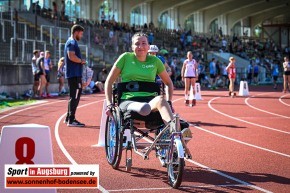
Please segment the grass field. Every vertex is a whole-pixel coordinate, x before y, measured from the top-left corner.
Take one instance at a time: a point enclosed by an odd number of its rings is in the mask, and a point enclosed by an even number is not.
[[[35,100],[0,100],[0,110],[1,110],[5,108],[14,107],[23,105],[33,103],[37,101]]]

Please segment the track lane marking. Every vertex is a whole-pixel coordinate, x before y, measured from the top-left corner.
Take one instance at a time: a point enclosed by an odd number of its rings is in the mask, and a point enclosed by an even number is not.
[[[212,98],[209,102],[208,100],[208,104],[209,108],[218,113],[225,116],[239,121],[242,122],[253,125],[267,129],[283,133],[288,134],[290,134],[290,132],[285,131],[277,129],[262,125],[251,122],[241,119],[238,118],[227,114],[217,110],[218,109],[213,108],[211,104],[213,101],[219,98],[222,98],[220,97],[214,97],[216,98]]]
[[[18,110],[10,113],[1,117],[0,116],[0,120],[15,114],[28,110],[39,107],[48,105],[58,103],[66,101],[64,100],[61,101],[49,102],[43,104],[37,105],[38,104],[33,104],[33,106],[32,106]]]
[[[262,112],[276,116],[288,119],[290,119],[290,117],[278,114],[264,110],[256,107],[250,104],[249,105],[249,101],[248,103],[249,99],[254,98],[256,97],[254,96],[250,97],[247,97],[245,100],[246,105],[252,108],[261,112]],[[261,94],[258,95],[264,95],[265,93]]]
[[[248,143],[238,140],[222,135],[208,130],[198,126],[191,124],[189,125],[198,129],[212,134],[229,140],[245,145],[256,148],[262,150],[270,152],[276,154],[290,158],[290,155],[279,152],[265,148],[258,146]]]
[[[285,103],[282,99],[290,94],[287,94],[282,96],[279,98],[279,101],[283,104],[287,106],[290,106],[290,104]]]
[[[222,176],[226,178],[237,182],[241,184],[241,185],[248,186],[254,189],[259,190],[263,192],[269,193],[273,193],[271,191],[264,189],[260,187],[256,186],[244,181],[234,177],[226,174],[222,172],[216,170],[204,165],[192,160],[193,159],[186,159],[185,157],[185,161],[187,161],[202,168],[214,173],[218,175]],[[147,141],[147,142],[151,142],[152,144],[152,140],[149,139],[145,137],[143,139]]]
[[[78,165],[78,164],[72,157],[68,152],[64,146],[60,138],[59,133],[59,125],[61,121],[66,115],[68,113],[64,113],[57,121],[55,125],[55,137],[58,145],[65,156],[73,165]],[[80,108],[93,104],[98,103],[103,101],[105,99],[101,99],[103,100],[100,100],[85,104],[78,107],[79,108]],[[99,184],[99,190],[104,193],[108,193],[108,191]]]
[[[180,189],[184,189],[201,188],[208,188],[225,187],[246,187],[249,185],[237,184],[223,184],[221,185],[207,185],[201,186],[203,185],[199,186],[184,186],[178,188]],[[144,191],[148,190],[146,191],[152,190],[150,191],[159,190],[173,190],[173,188],[167,187],[162,188],[162,187],[160,188],[137,188],[127,189],[123,189],[107,190],[110,192],[119,192],[136,191]]]

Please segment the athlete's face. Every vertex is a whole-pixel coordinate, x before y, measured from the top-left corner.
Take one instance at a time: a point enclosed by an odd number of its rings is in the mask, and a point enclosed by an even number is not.
[[[190,60],[192,60],[192,56],[193,57],[191,53],[187,53],[187,58]]]
[[[79,41],[82,39],[83,35],[83,31],[79,31],[75,32],[76,34],[75,38],[78,42]]]
[[[289,60],[286,56],[284,59],[285,62],[288,62]]]
[[[139,57],[146,56],[150,47],[148,43],[147,37],[143,36],[138,36],[134,38],[132,42],[132,49],[136,55],[137,56]]]

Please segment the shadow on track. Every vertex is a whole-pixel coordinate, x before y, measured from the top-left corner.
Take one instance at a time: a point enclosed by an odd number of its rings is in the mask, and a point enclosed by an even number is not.
[[[197,121],[199,122],[188,122],[193,125],[202,127],[202,126],[217,127],[221,127],[236,128],[246,128],[248,127],[244,127],[233,125],[217,124],[213,123],[203,122]]]

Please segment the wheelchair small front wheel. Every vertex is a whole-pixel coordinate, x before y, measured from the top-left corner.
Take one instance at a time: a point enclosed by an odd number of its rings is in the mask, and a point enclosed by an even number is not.
[[[106,155],[108,163],[115,169],[118,169],[121,160],[122,152],[122,146],[123,136],[121,132],[120,123],[120,114],[118,110],[114,109],[112,113],[112,116],[108,116],[107,119],[106,123],[105,142]]]
[[[178,149],[181,144],[176,141],[174,143],[170,144],[167,153],[167,165],[168,179],[170,184],[173,188],[177,188],[181,185],[183,176],[184,167],[185,165],[183,156],[182,158],[178,156]]]

